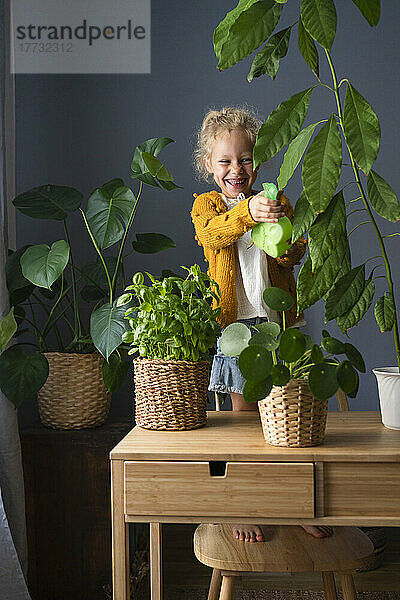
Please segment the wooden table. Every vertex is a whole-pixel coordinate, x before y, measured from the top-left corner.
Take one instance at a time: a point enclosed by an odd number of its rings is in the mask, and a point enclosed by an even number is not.
[[[400,526],[400,432],[384,428],[378,412],[329,413],[326,436],[323,445],[309,448],[280,448],[267,445],[263,439],[258,412],[209,412],[207,425],[199,430],[170,432],[149,431],[136,427],[111,451],[112,496],[113,578],[114,600],[127,600],[129,552],[128,545],[128,527],[130,522],[150,522],[151,600],[162,600],[161,556],[161,524],[168,522],[180,523],[223,522],[291,524],[320,524],[374,526]]]

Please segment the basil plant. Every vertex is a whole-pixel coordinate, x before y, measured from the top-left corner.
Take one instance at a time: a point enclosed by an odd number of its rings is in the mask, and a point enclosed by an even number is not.
[[[6,266],[7,285],[11,310],[0,323],[0,389],[16,407],[25,399],[33,397],[44,384],[48,376],[48,363],[44,353],[50,351],[81,353],[92,352],[96,349],[105,359],[103,366],[103,378],[108,391],[115,391],[124,381],[130,363],[126,358],[128,348],[121,342],[123,333],[128,330],[124,307],[117,306],[116,298],[126,286],[124,259],[132,253],[154,253],[176,246],[172,239],[162,233],[139,233],[132,239],[132,227],[144,185],[170,191],[179,187],[173,181],[173,177],[157,157],[160,151],[174,140],[165,137],[150,139],[136,147],[131,165],[131,178],[138,180],[138,191],[134,191],[120,179],[112,179],[90,193],[84,208],[82,194],[74,188],[49,184],[31,189],[17,196],[12,203],[23,214],[35,219],[55,221],[61,225],[62,239],[33,246],[25,246],[9,254]],[[70,234],[72,214],[79,210],[82,218],[82,230],[74,249]],[[96,258],[87,262],[86,252],[81,251],[82,235],[90,237]],[[7,348],[11,338],[30,332],[30,337],[18,337],[18,342]],[[34,351],[25,352],[23,345],[33,346]]]
[[[151,283],[145,283],[144,275],[140,272],[135,274],[125,293],[118,299],[117,304],[120,310],[126,311],[127,330],[122,337],[123,341],[132,346],[127,354],[137,354],[143,358],[173,360],[199,361],[209,358],[211,349],[220,333],[220,326],[217,320],[221,308],[213,308],[211,304],[213,299],[220,301],[219,286],[203,272],[197,264],[189,268],[181,267],[187,271],[186,278],[175,276],[166,277],[158,280],[148,273],[146,273]],[[133,303],[137,305],[127,308],[125,308]]]
[[[400,221],[400,203],[392,187],[373,167],[379,152],[381,129],[378,117],[370,103],[347,77],[336,72],[332,50],[337,28],[336,4],[340,8],[342,3],[331,0],[248,0],[237,4],[215,28],[213,40],[219,71],[226,70],[256,51],[247,78],[249,82],[265,75],[275,80],[280,63],[288,54],[290,38],[296,36],[299,53],[315,77],[315,83],[285,99],[274,109],[260,128],[254,148],[254,167],[268,161],[280,152],[284,152],[278,180],[278,188],[284,188],[300,163],[303,189],[295,207],[292,242],[308,233],[309,253],[299,273],[297,286],[299,312],[324,299],[326,321],[335,320],[344,334],[362,319],[374,301],[377,278],[382,279],[374,306],[375,319],[381,332],[392,332],[397,362],[400,368],[400,338],[395,296],[395,284],[389,259],[391,245],[400,235],[398,227],[392,232],[382,234],[379,227],[379,216],[392,224]],[[375,249],[371,243],[371,255],[356,266],[352,266],[349,238],[359,227],[368,227],[371,242],[375,238]],[[327,114],[323,114],[313,123],[304,126],[311,99],[316,90],[329,96],[323,105],[328,107],[332,98],[334,109]],[[377,26],[380,19],[380,0],[351,0],[371,27]],[[288,27],[279,28],[279,21],[288,6],[298,8],[298,13]],[[321,73],[330,76],[326,81],[320,79],[320,60],[323,56],[325,63]],[[384,275],[374,276],[375,268],[383,268]],[[373,261],[370,271],[366,272],[368,261]]]
[[[253,327],[254,333],[243,323],[232,323],[222,333],[220,347],[224,354],[238,357],[238,366],[245,380],[243,396],[247,402],[256,402],[268,396],[273,386],[284,386],[292,379],[306,379],[310,389],[316,399],[326,400],[335,394],[339,387],[352,398],[357,394],[359,383],[358,371],[365,372],[365,363],[359,351],[350,343],[343,343],[324,330],[321,345],[315,344],[311,338],[296,328],[285,328],[285,312],[293,306],[294,300],[287,292],[275,287],[265,289],[263,296],[264,302],[274,310],[283,312],[283,332],[276,322],[265,322]],[[334,355],[345,355],[345,359],[341,361]]]

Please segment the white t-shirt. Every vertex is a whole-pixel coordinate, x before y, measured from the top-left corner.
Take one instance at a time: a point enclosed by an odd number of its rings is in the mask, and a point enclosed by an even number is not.
[[[263,291],[271,285],[269,277],[267,261],[265,252],[259,248],[252,242],[250,230],[241,236],[236,242],[235,263],[235,283],[238,306],[238,310],[237,319],[247,319],[255,317],[267,317],[269,321],[280,323],[280,318],[277,312],[269,308],[263,301]],[[245,199],[245,195],[241,193],[236,199],[230,199],[222,196],[228,210],[232,208],[239,202]]]

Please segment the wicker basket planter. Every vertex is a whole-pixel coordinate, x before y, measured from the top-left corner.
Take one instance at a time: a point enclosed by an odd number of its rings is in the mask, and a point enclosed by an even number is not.
[[[111,395],[105,388],[102,376],[103,357],[96,353],[90,354],[75,354],[51,352],[52,353],[44,353],[49,363],[49,376],[45,384],[38,393],[38,404],[40,417],[43,424],[55,429],[79,429],[95,427],[101,425],[106,420],[108,415]]]
[[[134,360],[135,406],[136,423],[143,428],[157,430],[188,430],[198,428],[206,424],[206,418],[207,390],[209,378],[210,363],[206,361],[191,362],[187,361],[138,358]]]
[[[322,442],[325,434],[326,421],[328,406],[328,401],[321,401],[314,398],[305,379],[294,379],[284,386],[273,386],[268,397],[258,402],[259,409],[264,436],[267,443],[275,446],[298,447],[316,446]]]

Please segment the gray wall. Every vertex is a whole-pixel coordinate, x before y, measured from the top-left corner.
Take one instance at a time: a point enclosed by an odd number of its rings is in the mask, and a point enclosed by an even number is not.
[[[209,186],[196,182],[190,165],[195,130],[208,107],[247,103],[256,107],[264,119],[285,98],[315,83],[315,79],[297,51],[296,33],[292,39],[288,57],[283,60],[275,82],[266,77],[247,83],[246,77],[250,64],[249,58],[224,73],[218,73],[212,46],[212,31],[227,11],[234,7],[233,1],[213,1],[193,2],[152,0],[152,71],[150,75],[17,76],[16,87],[17,115],[17,192],[48,182],[75,186],[87,196],[93,188],[114,177],[123,177],[129,186],[129,167],[134,147],[149,137],[170,136],[177,141],[163,151],[162,157],[184,189],[169,193],[146,187],[136,220],[135,232],[157,231],[170,235],[176,242],[177,248],[154,256],[132,255],[129,271],[146,269],[157,273],[163,268],[176,268],[182,264],[203,263],[202,251],[193,240],[193,231],[189,213],[194,192],[201,193]],[[400,116],[397,109],[399,86],[398,72],[400,4],[394,0],[383,2],[381,24],[371,29],[350,0],[337,0],[339,28],[332,51],[339,78],[347,76],[374,107],[380,119],[382,130],[382,142],[375,168],[400,193],[400,172],[398,168]],[[395,358],[391,334],[379,334],[371,309],[359,326],[350,332],[350,340],[361,349],[366,359],[368,373],[362,377],[359,397],[351,403],[353,409],[378,409],[375,379],[370,371],[374,366],[393,365]],[[51,242],[64,236],[56,223],[41,223],[18,214],[17,227],[18,244]],[[358,229],[352,237],[353,265],[378,253],[377,242],[367,226]],[[322,87],[314,91],[306,124],[325,118],[335,109],[331,95]],[[307,311],[308,330],[318,341],[322,324],[322,306],[318,305]],[[131,406],[129,385],[113,401],[113,414],[129,414]],[[94,255],[86,238],[82,239],[79,218],[77,214],[74,221],[74,235],[82,251],[82,263]],[[399,237],[388,241],[398,291],[400,279]],[[259,180],[275,180],[279,172],[280,156],[260,173]],[[281,26],[294,22],[298,2],[288,2]],[[301,190],[299,174],[289,184],[285,192],[295,202]],[[34,418],[34,407],[25,405],[21,410],[26,419]],[[321,77],[330,83],[326,64],[321,54]],[[385,280],[377,279],[377,289],[383,290]],[[336,326],[329,324],[327,328],[333,333],[337,332]],[[395,231],[394,227],[383,225],[384,229]]]

